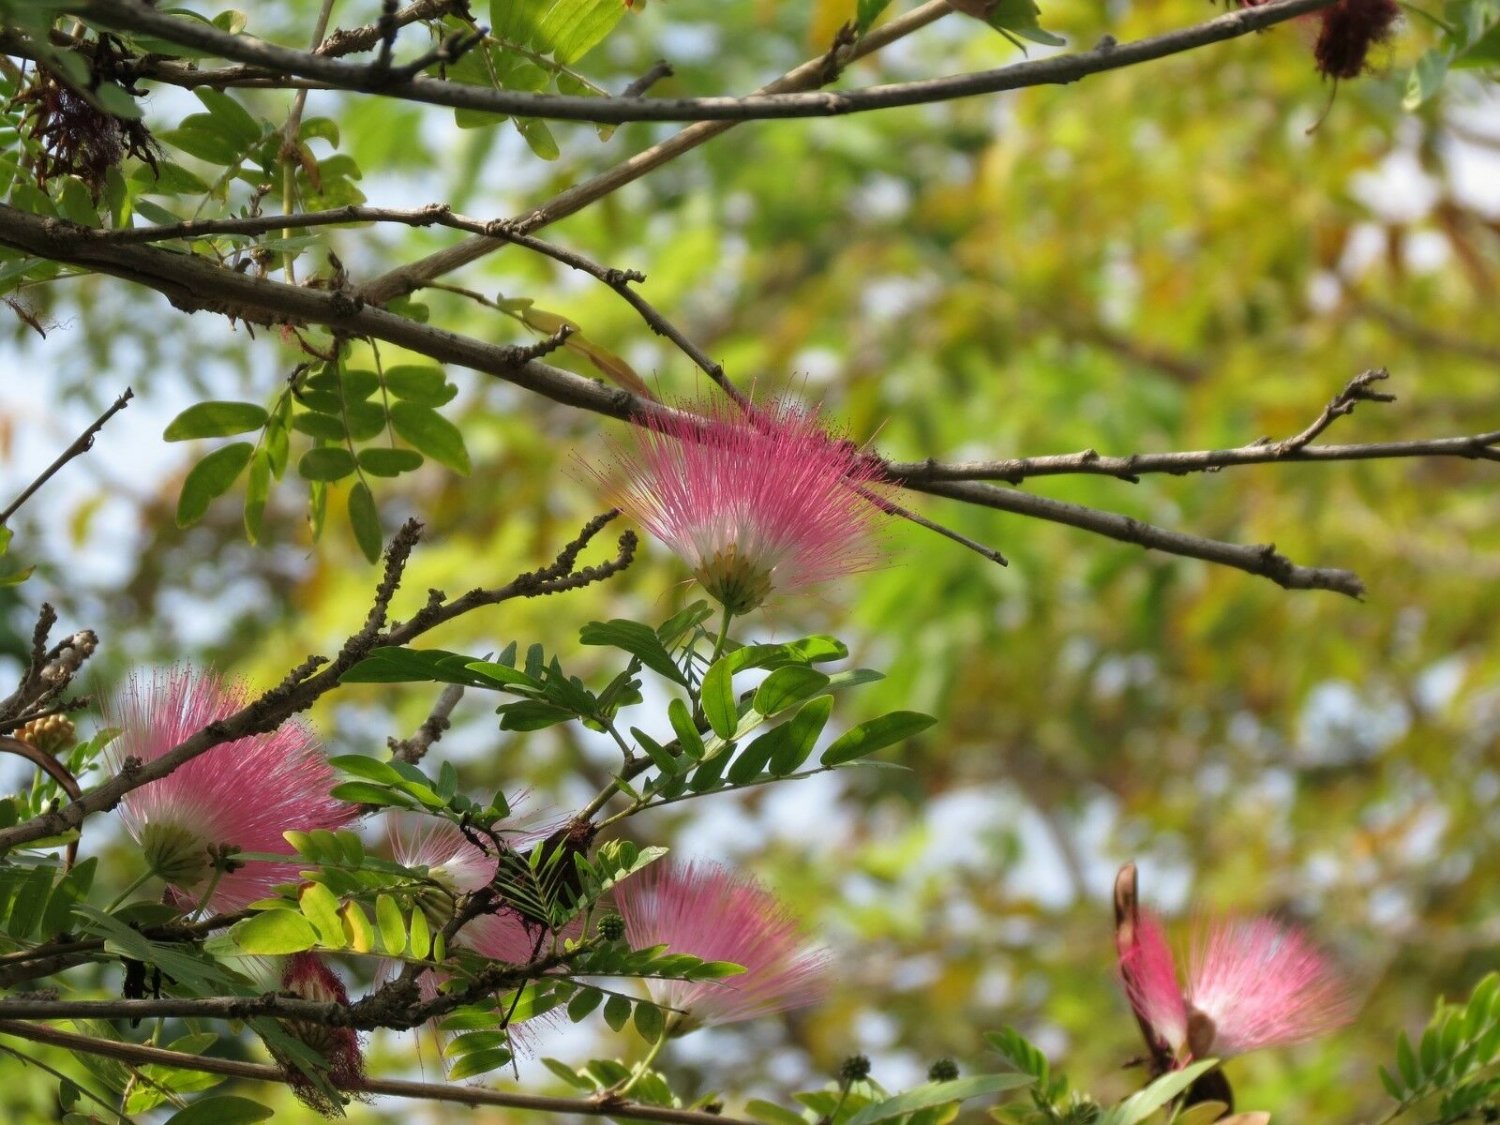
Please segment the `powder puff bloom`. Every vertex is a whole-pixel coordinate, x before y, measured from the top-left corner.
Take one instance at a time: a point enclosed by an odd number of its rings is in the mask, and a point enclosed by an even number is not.
[[[440,928],[451,919],[454,902],[448,897],[469,894],[493,882],[499,861],[468,840],[456,825],[438,818],[412,817],[397,815],[391,817],[392,853],[397,862],[407,867],[425,867],[429,876],[449,893],[436,890],[421,903],[428,912],[435,927]],[[456,936],[456,944],[494,960],[516,964],[530,963],[538,949],[539,929],[527,925],[514,911],[505,908],[495,913],[479,915],[466,923]]]
[[[293,719],[274,731],[218,745],[181,765],[170,774],[125,794],[119,806],[126,828],[142,848],[151,870],[185,899],[195,900],[212,884],[205,906],[218,911],[234,910],[270,894],[277,884],[298,881],[299,863],[215,859],[227,850],[268,853],[289,853],[282,834],[289,830],[337,829],[359,815],[356,807],[328,796],[336,780],[310,729]],[[181,667],[144,681],[133,676],[115,701],[109,719],[123,731],[110,750],[116,769],[130,756],[144,763],[157,759],[206,726],[243,708],[251,698],[247,687]]]
[[[493,882],[500,862],[469,840],[459,828],[447,820],[396,813],[389,817],[392,854],[397,862],[409,868],[422,867],[442,889],[432,888],[417,898],[420,906],[427,912],[435,932],[452,919],[457,896],[472,893]],[[451,944],[492,960],[517,965],[528,964],[547,951],[549,935],[543,928],[527,922],[511,908],[502,908],[495,912],[476,916],[464,924]],[[551,1024],[556,1013],[546,1013],[523,1026],[512,1025],[508,1029],[512,1048],[527,1046],[534,1023]],[[418,986],[424,1000],[436,997],[442,974],[423,973]],[[577,920],[564,928],[564,934],[575,938],[582,932]],[[381,976],[393,975],[399,964],[390,961],[382,967]]]
[[[627,941],[635,949],[665,944],[670,952],[690,954],[704,960],[728,961],[745,967],[744,973],[716,981],[653,980],[646,982],[655,1002],[680,1014],[669,1021],[670,1034],[681,1034],[701,1026],[739,1021],[812,1004],[821,999],[827,988],[828,952],[808,947],[800,925],[771,894],[750,878],[715,864],[661,861],[618,884],[614,891],[617,909],[624,920]]]
[[[772,590],[797,589],[875,566],[881,558],[871,539],[878,508],[859,489],[880,479],[877,467],[850,445],[827,435],[812,414],[786,401],[743,413],[730,404],[708,407],[704,415],[662,419],[652,416],[636,428],[630,443],[613,447],[614,464],[606,470],[587,470],[605,486],[611,502],[636,519],[686,561],[701,586],[731,614],[744,614],[760,605]]]
[[[1132,880],[1129,908],[1118,929],[1119,971],[1132,1007],[1142,1027],[1179,1057],[1224,1057],[1310,1039],[1346,1023],[1354,1014],[1347,987],[1325,958],[1300,931],[1264,917],[1249,921],[1217,920],[1202,924],[1192,946],[1186,988],[1179,988],[1174,960],[1155,917],[1133,911],[1133,870],[1127,869]]]
[[[283,1025],[288,1032],[303,1042],[324,1059],[331,1084],[340,1089],[358,1088],[364,1077],[364,1063],[357,1032],[353,1029],[289,1019]],[[297,953],[288,958],[281,983],[283,991],[294,993],[301,998],[318,1002],[348,1004],[348,994],[343,984],[320,956],[310,953]],[[331,1102],[326,1092],[311,1082],[303,1072],[288,1060],[282,1059],[283,1068],[294,1091],[303,1102],[326,1116],[342,1116],[342,1106]]]

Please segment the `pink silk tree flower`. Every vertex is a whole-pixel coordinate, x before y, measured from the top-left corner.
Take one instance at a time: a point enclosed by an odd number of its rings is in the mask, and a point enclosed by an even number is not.
[[[469,894],[491,883],[498,869],[498,860],[469,840],[457,826],[443,819],[393,814],[390,820],[393,857],[405,867],[426,867],[429,876],[443,887],[421,901],[434,927],[439,929],[451,919],[456,896]],[[527,925],[514,911],[503,909],[495,913],[479,915],[465,924],[457,935],[455,943],[491,959],[516,964],[532,962],[539,945],[539,929]]]
[[[798,921],[755,880],[715,864],[659,861],[615,886],[614,895],[630,947],[638,949],[665,944],[670,952],[690,954],[704,960],[729,961],[744,967],[744,973],[714,981],[651,980],[646,983],[655,1002],[679,1014],[668,1019],[668,1034],[682,1034],[701,1026],[734,1022],[809,1005],[821,999],[826,991],[829,954],[808,946]]]
[[[269,894],[278,883],[297,882],[299,867],[282,835],[289,830],[337,829],[355,819],[359,809],[328,795],[336,780],[310,729],[294,719],[271,733],[250,736],[213,747],[170,773],[124,795],[120,807],[125,827],[142,848],[151,870],[185,900],[196,901],[206,894],[205,908],[232,911]],[[115,700],[109,718],[122,732],[109,751],[117,769],[129,758],[150,763],[211,723],[242,709],[250,699],[248,686],[180,667],[144,681],[133,676]],[[287,863],[224,859],[225,850],[289,854]]]
[[[1188,1046],[1196,1053],[1226,1056],[1302,1041],[1322,1035],[1350,1021],[1356,1012],[1347,988],[1326,959],[1300,931],[1264,917],[1246,921],[1219,921],[1203,926],[1193,942],[1186,999],[1192,1015]]]
[[[784,400],[743,412],[731,404],[708,406],[700,416],[649,418],[636,428],[628,444],[613,446],[613,464],[604,470],[586,470],[604,486],[611,502],[636,519],[687,563],[698,583],[731,614],[744,614],[760,605],[773,590],[790,591],[876,566],[882,558],[872,539],[878,508],[863,491],[881,478],[874,461],[823,430],[815,414]]]
[[[1188,1009],[1177,980],[1175,963],[1157,919],[1148,914],[1138,918],[1133,939],[1120,954],[1119,971],[1133,1010],[1146,1026],[1175,1048],[1187,1041]]]
[[[364,1060],[355,1029],[289,1019],[284,1024],[285,1029],[324,1059],[331,1084],[338,1089],[357,1089],[364,1081]],[[320,956],[312,953],[296,953],[288,958],[282,978],[282,989],[304,999],[325,1003],[348,1004],[349,998],[343,983]],[[288,1059],[278,1059],[299,1099],[325,1116],[343,1116],[343,1106],[332,1102],[326,1092],[309,1080],[305,1074]]]
[[[1193,1058],[1227,1057],[1263,1048],[1301,1042],[1332,1030],[1353,1018],[1354,1006],[1347,986],[1328,961],[1299,930],[1265,917],[1248,921],[1216,920],[1202,924],[1192,945],[1186,988],[1178,986],[1175,965],[1158,920],[1134,904],[1134,870],[1132,865],[1122,872],[1116,891],[1119,970],[1130,1004],[1161,1068]],[[1121,882],[1128,890],[1122,907]]]

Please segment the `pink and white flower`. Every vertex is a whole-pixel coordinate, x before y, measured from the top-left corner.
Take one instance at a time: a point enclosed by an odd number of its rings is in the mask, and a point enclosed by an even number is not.
[[[826,993],[829,957],[825,950],[809,947],[800,924],[773,895],[751,878],[715,864],[661,861],[620,883],[613,891],[630,946],[637,949],[663,944],[673,953],[686,953],[708,961],[729,961],[744,967],[744,973],[716,981],[651,980],[646,983],[655,1002],[680,1014],[668,1021],[673,1035],[706,1025],[730,1023],[809,1005],[821,1000]]]
[[[1348,987],[1323,954],[1299,930],[1265,917],[1249,920],[1217,920],[1201,923],[1191,947],[1186,987],[1179,987],[1175,965],[1157,918],[1142,911],[1119,928],[1119,971],[1138,1021],[1179,1058],[1223,1057],[1304,1041],[1332,1030],[1354,1018],[1354,1008]]]
[[[391,817],[392,852],[397,862],[408,867],[425,867],[429,876],[453,896],[469,894],[491,883],[498,869],[498,858],[483,851],[450,822],[436,818],[407,817],[398,814]],[[517,964],[530,963],[538,950],[538,931],[512,910],[503,909],[495,913],[479,915],[465,924],[456,936],[456,943],[493,960]],[[438,929],[450,919],[453,902],[432,903]]]
[[[277,884],[297,881],[299,868],[282,836],[288,830],[336,829],[356,818],[359,809],[328,795],[336,780],[310,728],[293,719],[275,731],[218,745],[123,797],[119,808],[126,828],[141,846],[152,871],[185,899],[194,900],[215,880],[204,906],[218,911],[234,910],[270,894]],[[129,757],[147,763],[164,755],[203,728],[242,709],[251,698],[247,685],[180,667],[144,680],[133,676],[115,700],[108,717],[122,732],[109,751],[116,769]],[[289,862],[239,861],[223,858],[228,851],[288,854]]]
[[[611,502],[632,516],[683,559],[707,592],[734,614],[744,614],[762,603],[772,590],[789,591],[873,567],[882,559],[872,537],[878,509],[865,490],[881,478],[873,460],[824,431],[814,414],[784,400],[743,412],[728,403],[707,407],[701,415],[646,418],[626,445],[614,445],[614,463],[606,470],[589,470],[604,486]]]

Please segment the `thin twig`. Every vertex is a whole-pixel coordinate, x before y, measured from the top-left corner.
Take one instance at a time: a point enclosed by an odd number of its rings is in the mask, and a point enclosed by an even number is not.
[[[393,760],[415,765],[423,758],[432,745],[438,742],[451,724],[451,714],[464,695],[464,687],[459,684],[448,684],[443,690],[428,716],[412,736],[402,740],[391,739],[388,744]]]
[[[645,275],[635,271],[605,268],[576,253],[558,247],[516,230],[509,223],[490,223],[484,234],[525,247],[592,276],[607,285],[632,307],[656,334],[666,337],[686,355],[727,395],[742,409],[749,409],[749,399],[728,378],[723,368],[669,321],[650,303],[631,287],[631,282],[645,282]]]
[[[1266,578],[1287,589],[1325,589],[1357,598],[1364,596],[1364,584],[1354,572],[1344,569],[1299,566],[1277,551],[1272,543],[1250,546],[1224,542],[1160,527],[1116,513],[972,481],[925,482],[918,490],[978,505],[1075,527],[1122,542],[1227,566]]]
[[[1195,25],[1128,43],[1109,41],[1090,50],[1021,62],[989,71],[846,91],[754,94],[742,97],[662,98],[609,98],[520,92],[423,77],[372,76],[370,67],[282,47],[168,14],[136,0],[80,0],[68,7],[73,13],[106,26],[153,35],[185,47],[356,92],[374,93],[417,102],[508,115],[609,124],[642,121],[756,120],[831,116],[926,104],[1041,85],[1072,83],[1090,75],[1148,62],[1255,32],[1330,5],[1335,0],[1284,0],[1261,6],[1240,8]],[[816,65],[825,81],[838,70],[821,57]]]
[[[1393,442],[1311,446],[1337,418],[1349,414],[1360,401],[1393,402],[1397,396],[1371,390],[1369,386],[1390,376],[1384,367],[1356,375],[1305,430],[1279,442],[1264,438],[1234,449],[1103,456],[1091,449],[1068,454],[991,461],[882,463],[881,468],[886,477],[910,487],[942,481],[1002,481],[1014,485],[1033,477],[1069,474],[1110,476],[1133,483],[1148,472],[1183,475],[1194,472],[1213,472],[1227,467],[1276,462],[1324,462],[1445,456],[1500,461],[1500,431],[1446,438]]]
[[[578,554],[617,513],[611,511],[591,519],[579,536],[565,546],[553,562],[497,588],[478,588],[450,601],[438,591],[429,591],[427,603],[407,621],[386,625],[391,602],[421,529],[417,521],[408,521],[387,548],[385,569],[363,628],[347,640],[333,660],[312,655],[274,687],[237,712],[208,725],[162,755],[119,774],[60,809],[49,811],[0,831],[0,854],[30,841],[60,834],[80,826],[88,815],[115,807],[125,794],[169,774],[185,762],[229,741],[274,730],[337,686],[343,674],[377,649],[404,645],[434,627],[478,608],[514,599],[547,596],[587,586],[614,576],[631,564],[638,541],[629,530],[620,536],[615,557],[583,569],[576,566]]]
[[[674,71],[671,65],[664,59],[658,59],[639,77],[628,84],[621,91],[620,97],[640,97],[659,81],[665,78],[674,76]]]
[[[364,1093],[473,1106],[488,1105],[594,1117],[609,1117],[683,1125],[755,1125],[750,1121],[716,1113],[646,1105],[625,1101],[606,1102],[579,1098],[559,1098],[498,1091],[479,1087],[368,1078],[344,1084],[333,1082],[336,1087],[352,1093]],[[287,1075],[275,1066],[184,1053],[145,1045],[94,1038],[40,1025],[0,1020],[0,1032],[20,1038],[138,1065],[158,1065],[255,1081],[287,1083]]]
[[[89,451],[93,446],[96,436],[113,416],[125,408],[133,397],[133,389],[128,388],[55,460],[34,480],[20,494],[0,515],[0,526],[4,526],[10,517],[39,489],[69,461]]]
[[[853,490],[883,511],[934,532],[957,543],[991,561],[1003,566],[1008,566],[1008,561],[1000,551],[963,535],[955,530],[930,520],[881,496],[864,486],[860,486]]]
[[[1304,431],[1273,445],[1279,458],[1299,451],[1324,432],[1337,418],[1351,413],[1360,401],[1395,402],[1396,395],[1369,390],[1371,384],[1388,379],[1390,374],[1384,368],[1367,370],[1353,377],[1338,395],[1333,398],[1318,417]]]
[[[296,214],[185,221],[178,223],[97,232],[99,241],[116,244],[136,244],[211,237],[217,235],[248,235],[368,222],[385,222],[414,227],[443,226],[522,246],[601,281],[627,302],[654,332],[670,340],[741,407],[748,406],[748,398],[729,381],[723,369],[630,285],[645,281],[645,275],[637,271],[605,267],[576,252],[552,244],[517,230],[513,222],[477,220],[452,212],[446,205],[433,204],[419,208],[405,209],[353,206]],[[476,296],[468,291],[454,288],[455,292]]]
[[[295,168],[300,161],[298,146],[302,120],[307,94],[307,90],[299,90],[294,96],[283,130],[283,137],[279,155],[282,166],[283,190],[283,209],[290,212],[294,206]],[[312,33],[311,50],[315,53],[324,38],[335,0],[323,0]],[[287,251],[284,255],[285,270],[288,281],[295,283],[295,255]],[[290,229],[284,229],[282,238],[288,239],[292,237]]]
[[[53,941],[0,956],[0,988],[12,988],[21,983],[52,975],[97,958],[107,943],[105,939],[86,939],[73,941]],[[156,927],[145,927],[140,930],[142,936],[155,941],[191,941],[227,927],[248,916],[249,911],[215,915],[200,921],[189,923],[176,922]]]
[[[1160,473],[1180,475],[1258,464],[1281,463],[1324,463],[1352,461],[1444,457],[1478,460],[1500,461],[1500,430],[1469,435],[1405,441],[1316,445],[1282,455],[1274,444],[1265,443],[1227,449],[1104,456],[1091,449],[1074,453],[987,461],[951,462],[889,462],[884,467],[889,478],[905,486],[920,488],[930,483],[946,481],[999,481],[1016,485],[1030,478],[1064,475],[1099,475],[1133,482],[1143,475]]]
[[[1462,459],[1500,461],[1500,429],[1471,435],[1403,441],[1318,445],[1282,454],[1272,442],[1227,449],[1104,456],[1091,449],[1074,453],[989,461],[953,462],[889,462],[884,468],[889,477],[908,488],[942,481],[987,480],[1018,484],[1029,478],[1063,475],[1101,475],[1133,482],[1142,475],[1159,473],[1182,475],[1257,464],[1280,463],[1317,463],[1414,458],[1453,457]]]

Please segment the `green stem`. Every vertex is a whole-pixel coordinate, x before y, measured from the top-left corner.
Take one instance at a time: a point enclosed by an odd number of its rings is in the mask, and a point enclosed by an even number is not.
[[[734,612],[726,605],[724,608],[721,626],[709,663],[710,668],[722,654],[727,641],[731,622]]]
[[[664,1026],[659,1037],[646,1054],[634,1067],[631,1075],[618,1089],[611,1091],[616,1097],[624,1097],[647,1071],[664,1046],[669,1036],[667,1028]]]
[[[118,1110],[106,1099],[90,1090],[63,1072],[49,1065],[41,1059],[9,1046],[2,1046],[0,1053],[8,1054],[49,1074],[61,1081],[68,1081],[84,1096],[95,1102],[107,1112],[114,1115],[125,1125],[134,1125],[131,1119]]]
[[[126,887],[109,905],[106,909],[106,913],[112,913],[122,905],[131,895],[148,881],[156,875],[154,870],[148,869]]]
[[[195,906],[193,912],[195,914],[206,911],[207,903],[219,884],[225,871],[223,867],[216,865],[208,884]]]

